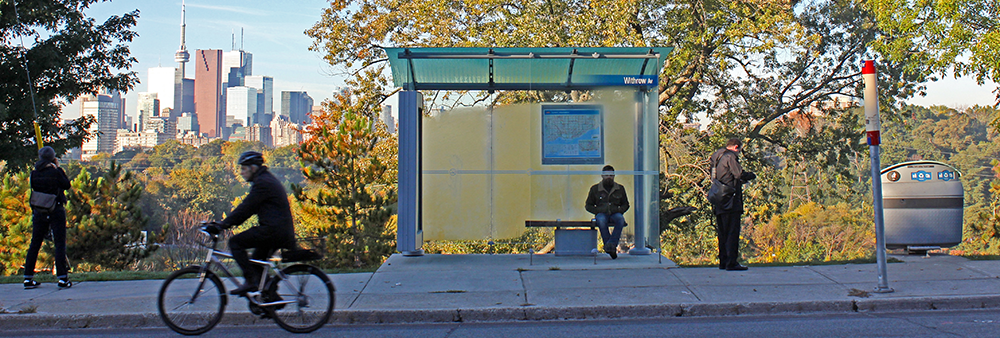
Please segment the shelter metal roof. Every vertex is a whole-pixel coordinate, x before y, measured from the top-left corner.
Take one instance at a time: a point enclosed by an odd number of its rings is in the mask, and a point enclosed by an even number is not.
[[[410,90],[567,90],[617,86],[631,86],[652,87],[657,85],[659,73],[662,68],[665,57],[672,51],[673,47],[558,47],[554,48],[386,48],[395,86]]]

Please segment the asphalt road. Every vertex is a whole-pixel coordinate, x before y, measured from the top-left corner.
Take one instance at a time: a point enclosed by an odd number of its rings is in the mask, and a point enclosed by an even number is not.
[[[982,310],[978,311],[939,311],[869,314],[860,313],[854,314],[795,316],[761,316],[681,318],[627,320],[519,322],[487,323],[362,325],[328,325],[311,335],[317,336],[346,337],[448,337],[598,337],[729,336],[752,337],[1000,337],[1000,310]],[[180,336],[166,328],[158,329],[85,329],[0,332],[0,336],[13,337],[176,337]],[[256,326],[252,327],[217,327],[202,337],[282,337],[301,336],[288,333],[275,326]]]

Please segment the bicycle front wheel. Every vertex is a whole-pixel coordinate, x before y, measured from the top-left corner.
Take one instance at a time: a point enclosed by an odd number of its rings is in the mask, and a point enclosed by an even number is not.
[[[328,322],[331,316],[335,301],[335,289],[333,284],[323,271],[310,265],[301,264],[288,267],[282,270],[286,278],[278,281],[277,294],[277,302],[287,301],[290,303],[266,307],[266,311],[271,312],[273,318],[278,325],[289,332],[298,333],[307,333],[317,330]]]
[[[158,298],[158,308],[160,316],[166,325],[176,332],[187,335],[197,335],[207,332],[217,324],[221,319],[227,302],[226,293],[221,280],[212,271],[205,271],[205,276],[201,279],[201,267],[192,266],[177,271],[168,276],[161,287]]]

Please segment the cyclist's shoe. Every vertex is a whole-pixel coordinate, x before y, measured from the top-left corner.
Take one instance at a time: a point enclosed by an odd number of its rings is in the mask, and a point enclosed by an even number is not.
[[[25,290],[37,288],[40,284],[40,283],[32,279],[25,279],[23,283],[24,288]]]
[[[61,289],[69,288],[72,287],[73,283],[70,280],[66,279],[60,279],[57,284],[57,286]]]
[[[230,291],[230,295],[244,295],[249,292],[257,291],[257,287],[256,283],[245,282],[243,285],[236,289]]]

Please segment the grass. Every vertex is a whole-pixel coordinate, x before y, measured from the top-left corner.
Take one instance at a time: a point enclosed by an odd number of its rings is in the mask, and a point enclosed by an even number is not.
[[[790,262],[753,263],[742,263],[745,265],[751,267],[766,267],[789,266],[807,266],[834,265],[857,264],[871,264],[876,263],[875,258],[858,258],[860,259],[844,260],[822,261]],[[715,263],[707,264],[701,263],[699,264],[677,264],[681,267],[716,267],[719,265]],[[887,257],[887,263],[900,263],[904,261],[891,257]]]
[[[983,255],[970,254],[966,255],[960,255],[958,256],[963,257],[970,260],[1000,260],[1000,255]]]
[[[70,279],[75,282],[90,281],[114,281],[137,280],[153,280],[166,278],[171,272],[124,271],[109,271],[105,272],[88,272],[70,273]],[[35,274],[35,280],[44,283],[55,283],[57,280],[54,275],[46,273]],[[0,277],[0,284],[20,283],[24,280],[23,276],[16,275],[14,276],[6,276]]]
[[[172,273],[172,271],[106,271],[102,272],[78,272],[70,274],[70,279],[75,282],[94,281],[117,281],[140,280],[160,280],[164,279]],[[379,267],[369,267],[371,268],[349,269],[322,269],[328,274],[358,273],[375,272]],[[35,280],[44,283],[55,283],[57,280],[55,276],[49,273],[40,273],[35,275]],[[23,276],[16,275],[14,276],[0,276],[0,284],[20,283],[24,281]],[[241,276],[238,271],[229,270],[236,275]]]

